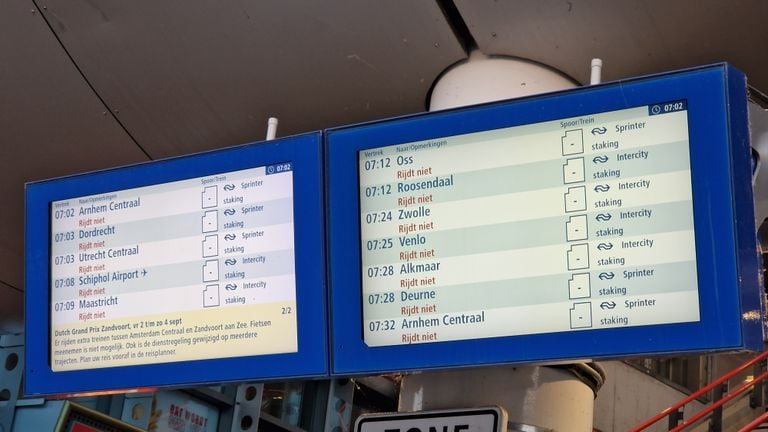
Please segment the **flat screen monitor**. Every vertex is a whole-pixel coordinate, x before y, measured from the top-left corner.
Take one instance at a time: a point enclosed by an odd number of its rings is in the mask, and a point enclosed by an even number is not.
[[[27,184],[27,394],[43,394],[260,379],[320,376],[327,374],[321,159],[321,139],[319,133],[42,182]]]
[[[760,308],[744,80],[733,68],[717,66],[613,83],[523,99],[330,130],[326,135],[329,166],[329,220],[335,373],[362,373],[460,366],[744,348],[761,340],[759,323],[747,316]]]

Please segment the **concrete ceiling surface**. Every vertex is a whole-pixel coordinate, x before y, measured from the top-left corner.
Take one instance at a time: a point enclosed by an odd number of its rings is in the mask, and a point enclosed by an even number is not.
[[[518,56],[546,64],[562,71],[583,83],[589,83],[590,59],[598,56],[604,60],[603,80],[611,80],[722,61],[729,61],[747,74],[752,85],[765,93],[768,88],[768,58],[765,47],[768,42],[765,20],[768,15],[768,2],[761,0],[702,0],[698,1],[632,0],[541,1],[533,0],[500,1],[496,0],[456,0],[456,4],[480,50],[487,54]]]
[[[0,175],[3,201],[0,228],[0,281],[17,289],[23,289],[23,194],[25,182],[147,160],[145,156],[110,114],[104,116],[105,108],[63,51],[33,3],[26,0],[0,1],[0,159],[3,165]],[[0,284],[0,304],[10,300],[2,291],[11,289]]]
[[[272,115],[280,118],[279,136],[424,110],[424,99],[434,79],[448,66],[466,56],[436,2],[419,0],[390,2],[349,0],[317,1],[163,1],[127,2],[120,0],[98,1],[48,1],[44,13],[59,38],[101,96],[142,147],[154,158],[183,154],[264,139],[266,119]]]
[[[5,211],[0,219],[0,332],[20,322],[23,281],[23,182],[211,149],[263,139],[267,117],[280,117],[280,136],[422,111],[432,83],[444,69],[467,56],[437,1],[407,0],[385,2],[370,0],[234,0],[223,2],[208,0],[127,1],[119,0],[0,0],[0,159],[5,165],[0,173]],[[481,52],[520,57],[547,64],[586,84],[591,57],[602,57],[605,81],[725,60],[746,72],[753,87],[768,92],[767,33],[763,21],[768,14],[768,0],[639,1],[582,0],[560,1],[513,0],[455,0],[455,5]]]

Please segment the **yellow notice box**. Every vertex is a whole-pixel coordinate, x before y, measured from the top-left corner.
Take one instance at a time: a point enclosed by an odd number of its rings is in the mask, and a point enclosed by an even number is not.
[[[86,324],[54,326],[51,344],[51,365],[53,371],[64,371],[209,359],[298,352],[296,313],[296,301],[257,305],[209,308],[203,310],[173,313],[113,320],[93,321]]]

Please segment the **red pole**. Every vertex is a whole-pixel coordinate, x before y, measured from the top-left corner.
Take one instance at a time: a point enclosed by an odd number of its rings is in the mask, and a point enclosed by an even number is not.
[[[754,358],[728,373],[701,389],[664,410],[652,418],[631,430],[630,432],[639,432],[649,427],[658,421],[667,416],[671,413],[719,385],[745,370],[756,363],[768,357],[768,351],[767,351]]]
[[[739,430],[739,432],[748,432],[752,431],[757,427],[768,421],[768,412],[766,412]]]

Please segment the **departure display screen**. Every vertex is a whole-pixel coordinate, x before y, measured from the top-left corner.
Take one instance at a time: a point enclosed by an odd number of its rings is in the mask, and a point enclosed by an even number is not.
[[[700,321],[700,312],[694,227],[687,100],[674,101],[525,125],[367,149],[358,151],[363,332],[365,344],[372,347],[689,322]]]
[[[291,163],[282,163],[147,186],[50,202],[50,361],[53,372],[121,366],[297,352],[296,283],[293,176]]]

